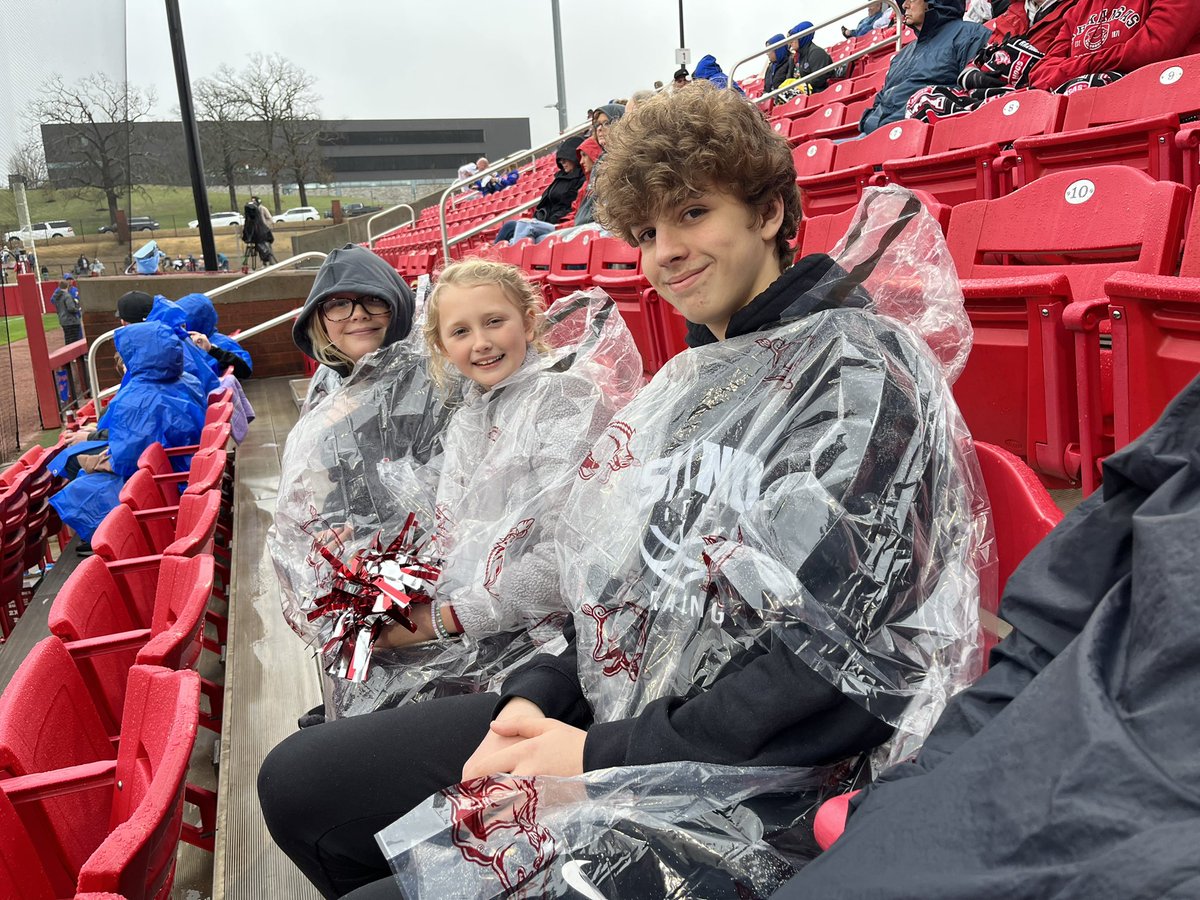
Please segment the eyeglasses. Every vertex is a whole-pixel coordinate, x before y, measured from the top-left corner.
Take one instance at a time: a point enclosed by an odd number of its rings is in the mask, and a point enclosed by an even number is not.
[[[390,312],[390,305],[384,300],[372,297],[362,297],[358,298],[335,298],[324,300],[317,306],[324,320],[337,322],[349,319],[353,314],[354,307],[359,306],[367,316],[371,317],[384,315]]]

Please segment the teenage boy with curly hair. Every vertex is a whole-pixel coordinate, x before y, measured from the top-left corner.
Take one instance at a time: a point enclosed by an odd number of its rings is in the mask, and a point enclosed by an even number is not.
[[[900,711],[948,682],[947,671],[969,657],[975,630],[938,643],[915,619],[937,602],[972,604],[975,598],[945,595],[968,564],[971,518],[953,431],[954,408],[940,368],[911,336],[867,310],[862,292],[813,290],[842,273],[825,254],[790,262],[801,211],[790,147],[739,94],[702,85],[648,100],[613,128],[597,187],[600,218],[613,232],[641,248],[645,274],[660,295],[692,323],[691,349],[668,364],[624,411],[582,466],[559,530],[559,565],[573,590],[561,653],[543,653],[507,679],[500,693],[453,697],[329,723],[289,736],[265,760],[258,782],[264,813],[274,839],[326,897],[391,898],[399,893],[373,835],[438,791],[463,779],[498,773],[569,776],[596,769],[687,760],[740,767],[832,764],[874,749],[905,729]],[[899,624],[905,645],[940,647],[918,664],[889,657],[870,637],[892,646],[890,627]],[[691,575],[709,565],[709,577],[698,594]],[[601,507],[626,520],[605,524],[595,519]],[[772,597],[782,577],[794,586],[787,598]],[[867,677],[887,683],[863,691]],[[936,715],[937,697],[921,708]]]

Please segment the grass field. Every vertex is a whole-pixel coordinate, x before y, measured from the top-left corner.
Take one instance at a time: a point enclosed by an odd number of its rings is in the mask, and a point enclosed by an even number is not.
[[[77,235],[89,242],[112,243],[112,236],[98,234],[98,228],[109,223],[107,203],[100,191],[84,197],[74,196],[74,192],[40,189],[27,192],[31,221],[69,220]],[[173,236],[176,229],[183,235],[188,234],[187,223],[197,217],[190,187],[149,186],[122,200],[122,205],[129,216],[150,216],[159,222],[163,230],[154,235]],[[6,231],[16,229],[17,218],[12,191],[0,190],[0,226]],[[210,190],[208,194],[210,207],[213,212],[229,211],[228,190]],[[335,195],[309,191],[308,202],[323,213],[328,210]],[[282,197],[283,209],[302,205],[297,194]],[[352,195],[337,196],[344,205],[354,202],[369,202],[368,198]],[[248,188],[243,186],[237,190],[239,209],[249,198]],[[270,203],[270,191],[255,187],[265,202]]]
[[[23,317],[3,317],[0,327],[0,346],[5,346],[10,343],[25,339],[27,335],[26,325]],[[56,314],[43,314],[43,327],[48,331],[60,328]]]

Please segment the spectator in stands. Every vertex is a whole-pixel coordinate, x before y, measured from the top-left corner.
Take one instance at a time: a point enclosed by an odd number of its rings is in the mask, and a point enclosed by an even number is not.
[[[75,264],[74,273],[76,275],[82,277],[87,275],[90,269],[90,262],[86,255],[81,253]]]
[[[852,29],[842,26],[841,30],[843,37],[848,39],[868,35],[872,30],[886,28],[892,24],[894,19],[894,12],[890,5],[885,7],[881,0],[877,0],[868,6],[866,16]]]
[[[674,73],[671,90],[674,91],[687,86],[689,82],[689,74],[686,67],[681,67]]]
[[[917,39],[901,49],[892,60],[883,86],[876,95],[872,106],[863,113],[859,126],[862,133],[867,134],[886,124],[904,118],[908,99],[922,87],[954,83],[959,74],[976,55],[992,34],[984,25],[962,21],[965,0],[904,0],[905,24],[917,32]]]
[[[992,36],[976,57],[962,71],[955,86],[936,85],[920,89],[909,98],[906,111],[907,117],[928,121],[931,114],[943,118],[972,111],[984,103],[1028,86],[1029,76],[1062,26],[1063,17],[1077,0],[1028,0],[1013,5],[1001,16],[988,23]]]
[[[462,181],[467,181],[479,171],[478,167],[471,161],[460,166],[457,173],[457,180]]]
[[[595,198],[594,187],[597,166],[603,155],[603,148],[594,136],[583,142],[579,149],[580,164],[587,178],[577,195],[570,222],[572,226],[585,225],[593,223]]]
[[[70,344],[83,339],[82,320],[83,313],[74,276],[69,273],[63,276],[51,297],[51,301],[63,332],[64,344]]]
[[[1200,378],[1183,390],[1149,431],[1104,463],[1104,487],[1073,510],[1024,560],[1007,582],[999,614],[1014,630],[992,652],[988,672],[950,702],[915,760],[895,766],[853,803],[845,832],[832,848],[774,896],[783,900],[806,898],[969,898],[1189,897],[1197,895],[1196,823],[1200,815],[1200,773],[1195,756],[1195,699],[1200,686],[1194,648],[1200,644],[1196,600],[1200,578],[1195,549],[1200,524]]]
[[[90,271],[90,277],[97,277],[102,276],[105,270],[105,265],[98,257],[91,260]]]
[[[221,377],[226,370],[232,367],[234,376],[240,380],[248,379],[252,373],[252,361],[249,352],[244,349],[238,341],[217,331],[218,315],[212,301],[204,293],[192,293],[176,301],[186,316],[186,327],[192,342],[209,356],[210,365],[217,376]]]
[[[302,353],[322,364],[311,380],[306,403],[309,407],[343,381],[362,357],[407,336],[412,324],[414,302],[411,290],[394,269],[375,254],[363,247],[349,244],[327,256],[317,274],[309,295],[293,326],[293,340]]]
[[[789,77],[796,79],[803,79],[813,93],[819,92],[825,89],[833,73],[830,71],[814,79],[809,78],[810,74],[832,65],[832,59],[826,51],[813,42],[814,33],[810,32],[793,39],[789,44],[792,54],[792,69]],[[800,35],[812,28],[812,22],[805,21],[799,23],[789,30],[789,36]]]
[[[792,62],[789,45],[783,44],[768,53],[768,64],[764,74],[764,93],[769,93],[779,88],[791,75]],[[785,36],[781,34],[774,34],[766,42],[767,46],[783,41]]]
[[[965,21],[977,23],[986,24],[995,18],[1002,15],[1011,8],[1010,0],[968,0],[967,9],[963,17]]]
[[[582,141],[581,137],[573,137],[564,141],[556,151],[556,173],[534,210],[533,220],[513,220],[503,223],[495,240],[513,243],[525,237],[533,237],[535,241],[554,230],[555,226],[564,219],[571,210],[585,178],[577,153]]]
[[[692,79],[708,81],[719,88],[727,88],[730,83],[728,76],[724,73],[713,55],[709,54],[701,58],[693,72]],[[733,86],[739,93],[744,94],[742,88],[734,82]]]
[[[122,325],[136,324],[146,321],[154,305],[154,298],[147,293],[140,291],[129,291],[121,296],[118,301],[116,314]]]
[[[259,772],[259,795],[271,836],[325,896],[372,900],[401,896],[373,834],[434,793],[463,779],[493,774],[576,776],[586,770],[690,760],[745,767],[834,763],[887,741],[894,730],[853,699],[852,678],[818,674],[790,648],[814,640],[827,605],[843,590],[853,628],[874,634],[879,621],[858,621],[871,610],[924,602],[903,581],[932,585],[951,561],[925,544],[972,528],[946,513],[932,485],[964,462],[937,418],[952,405],[948,385],[906,331],[863,308],[860,294],[813,292],[837,264],[818,254],[790,264],[801,209],[790,147],[755,108],[733,93],[702,86],[650,100],[615,129],[598,185],[607,226],[640,248],[647,277],[660,294],[705,333],[682,364],[663,368],[610,426],[612,435],[584,463],[558,533],[586,532],[597,544],[599,591],[584,591],[593,627],[577,638],[574,621],[590,621],[587,611],[567,619],[565,649],[538,657],[508,678],[501,692],[436,700],[306,729],[274,748]],[[737,642],[742,627],[725,618],[733,645],[728,656],[692,639],[712,612],[701,589],[701,611],[676,618],[652,604],[687,605],[687,591],[655,573],[684,564],[672,555],[687,528],[700,578],[705,530],[725,520],[738,535],[738,560],[761,559],[764,570],[748,565],[735,589],[709,567],[710,598],[728,590],[754,607],[774,589],[760,579],[802,569],[811,626],[772,625],[768,644]],[[640,534],[566,518],[610,490],[641,494]],[[738,518],[726,491],[698,486],[690,472],[718,479],[719,460],[764,459],[752,484],[752,508]],[[823,511],[795,553],[766,548],[752,536],[759,524],[799,540],[800,519],[782,519],[784,509]],[[646,690],[634,713],[600,718],[602,667],[610,665],[612,692]],[[880,580],[859,575],[860,560],[886,558]],[[669,622],[679,622],[678,647],[661,643]],[[794,354],[802,352],[771,364],[769,347]],[[658,634],[653,654],[637,637]],[[693,663],[703,668],[702,684],[690,682]],[[859,654],[854,645],[829,655]],[[761,354],[745,369],[745,353]],[[608,896],[653,896],[623,891]]]
[[[602,148],[606,145],[605,135],[609,127],[623,116],[626,110],[624,104],[610,103],[597,107],[592,114],[592,135]]]
[[[152,309],[146,319],[147,322],[160,322],[167,325],[183,343],[185,360],[184,364],[185,370],[200,382],[205,395],[220,388],[218,376],[213,370],[210,356],[191,341],[187,325],[187,315],[178,304],[160,295],[156,295]]]
[[[136,471],[139,456],[153,442],[169,446],[196,444],[204,423],[206,404],[199,382],[184,370],[184,346],[175,333],[166,324],[149,322],[121,327],[115,334],[115,345],[126,369],[122,384],[98,423],[98,429],[107,432],[107,446],[96,453],[80,452],[88,449],[85,444],[63,453],[79,453],[77,460],[82,472],[49,500],[63,521],[80,535],[84,553],[98,524],[119,501],[119,493],[124,481]],[[176,458],[177,469],[186,471],[188,458]]]
[[[1083,78],[1084,83],[1106,83],[1143,66],[1174,57],[1200,53],[1200,15],[1194,0],[1078,0],[1064,13],[1061,27],[1030,77],[1031,87],[1066,92],[1072,79]]]

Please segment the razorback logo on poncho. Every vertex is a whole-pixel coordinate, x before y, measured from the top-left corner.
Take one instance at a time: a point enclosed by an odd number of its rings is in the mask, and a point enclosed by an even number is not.
[[[465,860],[492,871],[505,889],[514,888],[549,864],[556,856],[554,841],[548,830],[538,824],[538,794],[533,779],[504,775],[474,779],[442,792],[452,808],[450,840]]]
[[[488,555],[485,566],[485,577],[483,583],[484,588],[491,596],[496,597],[494,588],[503,570],[506,551],[517,540],[527,537],[534,524],[534,518],[527,518],[522,520],[505,534],[492,548]]]
[[[606,462],[597,462],[597,450],[590,450],[577,471],[581,480],[588,480],[599,474],[599,483],[607,484],[612,474],[626,468],[639,465],[631,450],[631,444],[634,434],[633,430],[625,423],[616,420],[607,427],[604,436],[607,441],[611,441],[613,445],[610,449],[605,443],[601,444],[608,453],[600,452],[599,457]]]
[[[596,604],[585,604],[581,611],[595,622],[594,645],[591,654],[592,660],[602,665],[602,673],[607,677],[613,677],[624,671],[632,681],[636,681],[640,675],[645,644],[649,623],[648,611],[633,602],[611,608]]]

